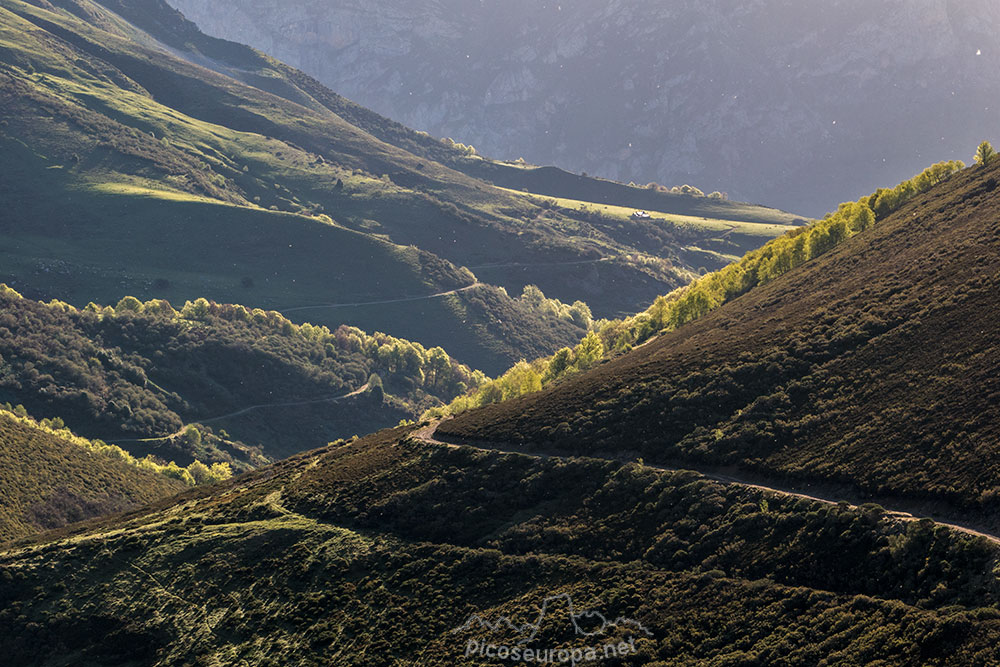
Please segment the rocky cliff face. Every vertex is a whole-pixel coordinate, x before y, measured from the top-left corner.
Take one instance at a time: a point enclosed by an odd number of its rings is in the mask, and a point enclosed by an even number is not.
[[[881,183],[894,184],[935,160],[968,157],[982,138],[1000,138],[1000,4],[992,0],[834,0],[818,3],[784,0],[547,0],[384,0],[378,3],[340,0],[170,0],[208,33],[250,44],[304,70],[346,96],[410,126],[472,144],[483,154],[559,166],[626,181],[694,184],[706,190],[728,190],[731,196],[816,215]]]

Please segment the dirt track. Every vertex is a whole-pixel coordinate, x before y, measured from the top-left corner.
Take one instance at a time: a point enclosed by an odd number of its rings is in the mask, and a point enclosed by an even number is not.
[[[722,484],[743,486],[784,496],[799,498],[826,504],[837,505],[843,503],[853,508],[860,507],[843,499],[818,495],[806,490],[777,487],[759,483],[731,475],[699,470],[693,467],[677,468],[647,464],[625,459],[612,459],[622,463],[631,463],[658,470],[677,472],[682,470],[695,472],[705,478]],[[563,455],[535,450],[531,451],[494,445],[486,446],[481,444],[455,443],[446,442],[436,439],[436,431],[439,421],[435,421],[411,434],[411,438],[428,445],[457,449],[467,447],[487,452],[496,452],[526,456],[542,460],[551,458],[560,459],[572,458]],[[883,507],[887,514],[901,521],[918,521],[926,518],[933,521],[937,524],[963,533],[984,538],[995,544],[1000,545],[1000,535],[995,534],[933,516],[917,516],[909,512]]]
[[[337,401],[359,395],[370,387],[366,382],[363,386],[351,392],[337,396],[289,402],[262,404],[249,406],[233,412],[205,419],[199,419],[194,423],[206,424],[242,415],[254,410],[267,408],[286,407],[291,407]],[[109,438],[104,440],[111,443],[130,442],[155,442],[171,438],[180,435],[187,428],[186,424],[182,429],[169,435],[145,438]]]
[[[285,313],[305,310],[330,309],[399,303],[410,302],[434,299],[461,293],[467,291],[483,286],[483,283],[478,282],[464,287],[422,296],[406,297],[384,300],[361,302],[344,303],[322,304],[278,309],[280,312]]]

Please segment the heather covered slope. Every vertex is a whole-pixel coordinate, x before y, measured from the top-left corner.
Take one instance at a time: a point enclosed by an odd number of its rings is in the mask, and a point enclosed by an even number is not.
[[[564,381],[541,393],[469,413],[443,424],[438,434],[462,440],[485,440],[578,454],[607,452],[690,466],[735,466],[773,478],[840,486],[877,497],[935,501],[982,512],[989,522],[1000,498],[1000,455],[995,405],[999,396],[995,317],[1000,269],[1000,193],[996,189],[998,169],[967,169],[912,200],[900,210],[822,256],[696,320],[590,372]]]
[[[399,429],[302,455],[222,485],[195,491],[132,515],[93,522],[8,547],[0,556],[1,648],[11,660],[41,665],[89,662],[109,665],[206,663],[382,665],[494,665],[497,661],[463,657],[468,641],[483,637],[475,628],[455,632],[473,615],[531,623],[547,597],[569,596],[578,609],[597,609],[608,618],[631,618],[646,630],[623,624],[589,639],[596,643],[635,639],[635,652],[614,664],[894,664],[961,665],[988,662],[1000,637],[994,544],[925,522],[901,521],[876,508],[829,505],[705,480],[697,475],[589,459],[560,460],[429,446]],[[565,624],[564,602],[528,646],[562,648],[582,643]]]
[[[0,541],[5,541],[107,513],[132,509],[187,489],[184,483],[149,470],[141,469],[111,455],[92,451],[66,437],[60,436],[25,419],[20,419],[0,409]]]

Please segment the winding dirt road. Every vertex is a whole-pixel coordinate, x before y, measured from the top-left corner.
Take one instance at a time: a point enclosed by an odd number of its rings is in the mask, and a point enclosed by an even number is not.
[[[483,283],[477,282],[464,287],[423,296],[405,297],[392,299],[362,302],[345,303],[323,304],[277,309],[280,313],[286,313],[305,310],[326,309],[330,309],[365,306],[391,304],[427,300],[434,299],[457,294],[477,288],[482,287]]]
[[[561,266],[572,266],[603,263],[613,261],[616,257],[603,257],[594,259],[566,261],[562,262],[534,263],[521,263],[517,262],[488,264],[465,267],[471,270],[479,270],[501,268],[532,268],[536,267],[543,268]]]
[[[269,408],[292,407],[339,401],[359,395],[370,388],[367,382],[359,388],[348,393],[336,396],[290,402],[272,403],[249,406],[233,412],[206,419],[200,419],[191,423],[206,424],[242,415],[255,410]],[[114,443],[127,442],[154,442],[172,438],[182,434],[188,425],[184,425],[178,432],[163,436],[144,438],[114,438],[102,439],[106,442]]]
[[[678,468],[641,463],[624,459],[607,459],[622,463],[630,463],[657,470],[672,472],[687,471],[694,472],[709,480],[727,485],[737,485],[783,496],[803,499],[833,505],[845,504],[854,509],[860,506],[842,499],[830,496],[818,495],[814,491],[781,487],[768,485],[731,475],[702,470],[692,467]],[[536,451],[527,451],[495,445],[491,445],[445,442],[436,438],[436,431],[440,421],[433,421],[428,425],[412,433],[411,438],[429,446],[444,447],[455,449],[466,447],[486,452],[494,452],[526,456],[540,460],[573,458],[558,454]],[[950,519],[927,514],[920,516],[904,511],[892,509],[882,506],[887,514],[901,521],[917,521],[928,519],[941,526],[970,535],[981,537],[1000,546],[1000,535],[978,528],[955,522]]]

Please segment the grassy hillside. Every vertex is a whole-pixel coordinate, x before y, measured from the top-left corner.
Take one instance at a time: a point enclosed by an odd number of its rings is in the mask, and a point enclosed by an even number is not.
[[[14,210],[0,224],[4,250],[4,277],[30,295],[46,298],[58,297],[83,307],[88,301],[115,302],[126,294],[183,301],[205,295],[221,301],[241,301],[269,309],[427,297],[474,285],[475,277],[417,248],[397,246],[370,235],[349,230],[319,218],[222,202],[205,196],[167,190],[157,181],[82,183],[74,170],[25,146],[20,132],[3,142],[7,154],[12,156],[2,187]],[[335,327],[347,323],[404,334],[432,345],[447,342],[457,355],[482,361],[495,371],[513,360],[579,337],[573,326],[541,319],[486,285],[448,297],[426,298],[407,307],[394,303],[352,308],[319,308],[309,311],[307,320]]]
[[[936,503],[955,516],[976,516],[988,525],[995,523],[1000,474],[992,442],[998,437],[992,415],[998,359],[989,334],[1000,266],[997,260],[997,167],[968,169],[913,197],[899,209],[821,255],[715,309],[715,282],[691,289],[708,291],[690,303],[700,317],[679,319],[680,328],[588,373],[567,379],[542,393],[463,415],[441,427],[450,436],[513,443],[527,442],[574,453],[609,451],[682,465],[733,466],[788,483],[839,488],[860,497]],[[880,212],[893,193],[881,190],[865,204]]]
[[[115,301],[126,293],[180,300],[202,297],[269,308],[384,301],[364,308],[319,310],[308,319],[332,326],[347,323],[449,348],[460,359],[495,372],[521,357],[555,349],[580,334],[567,328],[554,332],[494,290],[488,297],[427,298],[420,309],[398,306],[398,298],[431,296],[474,283],[476,277],[456,266],[490,266],[488,280],[516,294],[531,281],[564,301],[593,300],[598,315],[633,310],[656,295],[686,282],[697,268],[720,259],[687,258],[663,232],[615,234],[576,211],[554,210],[495,188],[434,160],[457,164],[457,151],[354,106],[295,71],[246,48],[203,37],[160,1],[107,2],[136,25],[87,0],[36,5],[9,0],[0,3],[0,89],[5,101],[0,119],[0,141],[6,154],[18,157],[4,162],[4,197],[10,204],[1,232],[7,253],[4,278],[29,295],[78,303]],[[178,51],[166,55],[143,27]]]
[[[473,276],[416,249],[399,247],[335,226],[294,215],[226,206],[211,201],[182,198],[165,192],[118,186],[80,193],[86,211],[71,213],[79,197],[72,193],[63,199],[45,199],[53,183],[27,177],[20,188],[11,180],[18,196],[34,193],[30,207],[37,220],[50,221],[25,228],[17,216],[0,225],[3,265],[0,276],[29,295],[47,299],[57,297],[82,307],[88,302],[114,303],[127,293],[143,299],[164,298],[180,303],[204,294],[224,302],[243,302],[266,309],[286,310],[294,319],[336,327],[345,323],[404,334],[432,345],[447,343],[457,356],[480,359],[494,372],[522,356],[533,356],[579,338],[580,329],[567,322],[533,312],[494,287],[476,284]],[[52,172],[39,168],[31,175],[47,177]]]
[[[76,442],[68,435],[62,436],[0,408],[0,499],[0,541],[6,541],[103,514],[131,509],[174,494],[188,487],[183,482],[134,465],[112,455],[95,451]]]
[[[536,619],[544,598],[570,596],[576,608],[639,621],[646,632],[624,624],[583,640],[567,626],[565,597],[557,599],[527,647],[569,649],[592,643],[632,641],[636,651],[616,664],[900,664],[957,665],[989,661],[999,633],[995,545],[923,522],[904,522],[873,507],[832,506],[704,480],[697,475],[587,459],[551,460],[421,445],[397,430],[297,457],[269,470],[120,519],[98,522],[11,547],[0,556],[3,602],[12,611],[0,615],[0,645],[9,659],[43,665],[69,660],[107,664],[234,663],[488,665],[497,661],[463,657],[469,641],[484,640],[476,626],[456,632],[473,615],[525,623]]]
[[[10,101],[4,108],[4,148],[19,158],[6,163],[5,190],[15,193],[2,233],[16,258],[9,276],[29,294],[65,298],[81,306],[90,300],[115,301],[126,293],[182,299],[206,296],[222,301],[248,301],[267,308],[376,301],[432,295],[474,284],[473,275],[414,247],[396,245],[363,226],[376,217],[413,221],[420,210],[433,217],[444,204],[430,192],[407,191],[381,176],[403,169],[420,173],[412,156],[382,143],[325,110],[310,110],[137,44],[69,17],[12,1],[4,12],[7,62],[2,81]],[[550,338],[550,330],[494,290],[491,296],[456,295],[454,299],[427,299],[422,319],[392,307],[319,310],[311,320],[335,326],[349,321],[373,329],[392,322],[395,330],[432,345],[450,342],[458,355],[495,367],[577,334],[565,327]],[[422,166],[423,178],[460,198],[480,187],[461,175],[430,165]],[[359,232],[333,222],[323,211],[327,206],[342,221],[356,220]],[[489,326],[499,321],[528,333],[520,337]],[[49,282],[54,262],[63,278]]]
[[[332,330],[307,324],[298,327],[278,313],[195,300],[177,311],[165,301],[142,302],[130,296],[113,307],[91,305],[81,311],[63,302],[39,303],[0,285],[0,402],[21,403],[35,416],[61,419],[79,434],[118,443],[139,456],[152,452],[168,460],[230,462],[240,469],[307,449],[318,443],[365,433],[406,420],[483,382],[483,374],[456,362],[440,348],[427,349],[418,344],[345,326]],[[204,424],[197,436],[183,428],[192,423]]]
[[[582,199],[598,204],[646,210],[667,211],[679,215],[743,222],[752,222],[787,225],[805,223],[802,218],[773,208],[725,199],[676,193],[656,184],[640,186],[574,174],[555,167],[542,167],[520,164],[459,158],[457,164],[464,166],[465,171],[489,181],[499,186],[557,198]]]

